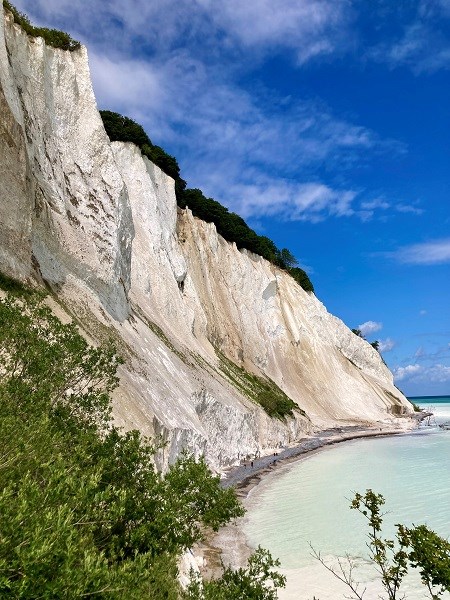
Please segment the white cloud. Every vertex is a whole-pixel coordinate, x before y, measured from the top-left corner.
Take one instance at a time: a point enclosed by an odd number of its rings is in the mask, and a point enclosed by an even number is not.
[[[424,348],[421,345],[420,348],[419,346],[414,354],[414,357],[415,359],[419,359],[424,356],[426,355]]]
[[[416,376],[420,373],[422,373],[425,368],[421,366],[416,364],[414,365],[408,365],[404,367],[399,367],[394,370],[394,377],[395,381],[401,381],[407,379],[411,379],[411,377]]]
[[[370,59],[386,63],[392,68],[403,66],[410,68],[417,75],[434,72],[440,69],[450,69],[450,42],[448,34],[448,24],[447,20],[450,16],[448,0],[421,0],[417,5],[417,11],[414,18],[408,24],[402,24],[402,34],[394,41],[383,42],[370,50],[367,54]]]
[[[375,211],[380,210],[385,210],[389,209],[391,205],[385,200],[381,198],[376,198],[369,201],[361,201],[359,208],[356,212],[357,216],[364,222],[370,221],[375,215]]]
[[[290,48],[295,52],[300,63],[304,63],[317,56],[329,54],[343,45],[347,46],[345,34],[349,21],[350,13],[346,0],[288,0],[253,0],[247,3],[240,0],[228,0],[224,3],[213,0],[200,0],[196,4],[201,6],[219,31],[223,32],[231,42],[242,46],[269,50],[278,47]]]
[[[423,209],[413,205],[403,204],[398,204],[394,207],[398,212],[405,213],[410,213],[416,215],[420,215],[424,213]]]
[[[255,184],[239,185],[233,186],[227,190],[222,190],[222,194],[227,196],[228,203],[245,218],[253,216],[276,216],[284,220],[318,222],[329,216],[341,217],[350,215],[353,211],[351,205],[356,193],[346,190],[336,190],[319,183],[299,183],[262,177]]]
[[[415,364],[394,369],[394,377],[396,382],[405,381],[419,383],[443,383],[450,382],[450,367],[443,364],[436,364],[428,367]]]
[[[436,240],[431,242],[416,244],[404,247],[387,255],[394,258],[399,262],[405,264],[428,265],[450,263],[450,238],[448,239]]]
[[[316,222],[330,217],[359,216],[362,220],[372,218],[374,210],[385,210],[384,200],[370,201],[371,208],[355,209],[354,202],[360,192],[347,185],[330,185],[317,179],[316,172],[326,164],[328,169],[361,166],[373,152],[402,153],[405,147],[392,140],[380,140],[372,130],[337,117],[319,101],[278,97],[267,89],[247,90],[241,86],[242,74],[279,49],[290,50],[299,63],[345,49],[352,37],[348,30],[354,14],[347,0],[279,0],[264,0],[216,2],[212,0],[167,0],[163,3],[134,0],[126,4],[121,0],[74,2],[67,0],[18,0],[19,7],[46,25],[66,28],[88,43],[94,87],[100,108],[119,111],[143,124],[151,139],[179,158],[182,173],[190,187],[197,187],[247,217],[265,214],[287,219]]]
[[[70,0],[17,0],[17,5],[30,14],[46,20],[71,22],[72,27],[84,32],[92,39],[107,41],[111,32],[116,32],[118,36],[109,38],[109,46],[128,44],[132,36],[141,37],[159,48],[172,49],[190,41],[199,41],[198,50],[221,46],[225,49],[234,52],[241,50],[266,53],[279,47],[292,50],[301,64],[317,56],[330,54],[348,46],[351,39],[350,25],[352,13],[346,0],[279,0],[275,3],[271,0],[253,0],[249,2],[230,0],[219,2],[212,0],[166,0],[162,2],[150,2],[146,0],[130,0],[127,4],[120,0],[91,0],[87,2],[74,2]],[[99,14],[102,26],[98,28]]]
[[[380,209],[384,210],[390,208],[390,204],[388,202],[381,198],[377,198],[373,200],[361,202],[360,206],[363,210],[367,210],[372,211],[376,209]]]
[[[108,108],[113,105],[117,110],[126,109],[128,114],[132,115],[143,110],[143,100],[145,97],[145,109],[151,112],[159,111],[168,99],[167,97],[168,91],[165,84],[166,78],[155,66],[147,62],[136,60],[113,60],[103,55],[99,55],[94,51],[89,53],[89,63],[95,86],[96,97],[100,108]]]
[[[359,325],[358,328],[361,332],[363,336],[369,335],[377,331],[381,330],[383,326],[381,322],[368,321]]]
[[[422,363],[426,362],[430,364],[439,361],[446,359],[450,356],[450,344],[446,343],[445,345],[433,345],[432,349],[426,349],[422,346],[418,347],[414,355],[414,362],[418,362]]]
[[[419,315],[422,316],[426,315],[427,314],[427,310],[422,309],[422,310],[419,311]]]
[[[395,346],[395,341],[388,337],[384,340],[380,340],[379,343],[379,348],[380,352],[388,352],[392,350]]]
[[[386,211],[391,208],[391,215],[393,211],[404,213],[408,213],[416,215],[420,215],[423,214],[424,210],[413,205],[389,202],[385,199],[380,197],[374,199],[361,201],[359,208],[356,212],[357,216],[359,216],[361,220],[365,222],[371,220],[375,215],[375,211]],[[399,146],[398,151],[401,152],[402,150]]]

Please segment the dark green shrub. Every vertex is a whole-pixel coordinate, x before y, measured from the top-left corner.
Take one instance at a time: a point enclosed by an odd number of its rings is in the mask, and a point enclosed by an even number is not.
[[[36,27],[31,24],[29,18],[24,14],[20,12],[7,0],[3,0],[3,7],[10,12],[11,12],[14,18],[14,22],[21,26],[24,31],[31,37],[42,37],[47,45],[64,50],[73,51],[79,49],[81,46],[80,42],[72,39],[70,35],[64,32],[58,30],[41,27]]]
[[[307,418],[307,414],[272,380],[266,377],[261,377],[245,370],[226,357],[221,351],[216,348],[216,352],[220,360],[220,364],[219,369],[238,390],[263,408],[269,416],[281,419],[283,419],[287,416],[293,416],[293,411],[295,410]]]
[[[202,581],[198,578],[193,578],[190,584],[184,593],[183,600],[260,600],[274,600],[278,598],[277,589],[285,587],[286,578],[275,570],[280,564],[279,560],[274,560],[268,551],[258,547],[248,560],[247,568],[240,568],[234,571],[229,567],[225,568],[221,578],[208,581]]]
[[[33,294],[33,291],[19,281],[8,276],[0,272],[0,289],[11,294],[19,296],[28,296]]]
[[[298,267],[295,267],[287,269],[289,273],[302,288],[306,291],[310,292],[314,292],[314,288],[312,283],[309,277],[306,272],[302,269]]]
[[[106,132],[111,141],[131,142],[141,148],[145,145],[151,145],[151,141],[145,132],[142,126],[131,119],[114,112],[110,111],[101,110],[100,113]]]
[[[292,416],[292,410],[299,407],[290,399],[286,396],[278,394],[272,389],[267,389],[257,394],[256,400],[264,409],[270,417],[283,417],[287,415]]]
[[[103,596],[114,599],[168,598],[176,600],[180,597],[176,561],[179,553],[202,538],[206,527],[216,530],[230,519],[244,514],[233,490],[221,488],[219,478],[211,474],[204,461],[182,456],[163,476],[154,469],[155,448],[136,431],[121,433],[111,422],[109,393],[117,383],[116,368],[120,362],[111,345],[93,349],[79,334],[74,324],[63,325],[31,291],[29,296],[0,298],[0,414],[0,538],[0,597],[25,599],[44,598],[53,599]]]

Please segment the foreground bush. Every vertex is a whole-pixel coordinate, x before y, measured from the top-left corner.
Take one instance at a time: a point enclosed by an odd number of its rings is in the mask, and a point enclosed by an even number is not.
[[[417,569],[420,574],[421,581],[428,593],[430,600],[438,600],[450,593],[450,543],[425,525],[407,527],[397,523],[395,539],[384,539],[382,530],[384,513],[382,511],[385,501],[383,496],[368,489],[364,494],[356,493],[350,507],[363,515],[368,524],[367,544],[370,559],[378,572],[384,593],[380,600],[405,600],[406,597],[402,590],[402,583],[410,568]],[[337,567],[329,564],[323,559],[320,553],[311,546],[314,555],[333,575],[347,586],[351,593],[347,598],[357,600],[364,600],[366,588],[354,578],[355,562],[348,554],[345,560],[339,559]]]
[[[233,491],[222,489],[203,461],[183,456],[163,476],[155,470],[153,462],[155,447],[134,430],[125,434],[112,425],[109,394],[118,382],[116,371],[120,362],[111,343],[99,348],[90,347],[79,334],[74,324],[63,325],[43,302],[42,296],[24,292],[22,287],[2,277],[0,283],[13,292],[0,301],[0,467],[0,597],[25,599],[98,598],[132,599],[149,598],[180,598],[183,593],[178,584],[176,561],[181,552],[203,538],[206,528],[216,529],[244,512]]]

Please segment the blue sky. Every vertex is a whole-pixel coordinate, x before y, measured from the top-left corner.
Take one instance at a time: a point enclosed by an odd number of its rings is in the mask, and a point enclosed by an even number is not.
[[[408,395],[450,394],[450,0],[247,0],[128,0],[16,0],[16,5],[39,24],[65,29],[88,46],[93,80],[99,107],[122,112],[144,125],[151,139],[177,158],[189,187],[197,187],[243,216],[259,233],[270,236],[279,247],[288,247],[308,271],[321,301],[350,327],[361,327],[369,340],[380,339],[384,358],[395,375],[397,385]]]

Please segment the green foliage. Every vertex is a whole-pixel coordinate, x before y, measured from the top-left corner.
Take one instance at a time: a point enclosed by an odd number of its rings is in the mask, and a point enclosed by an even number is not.
[[[132,142],[140,148],[145,145],[151,145],[151,142],[144,130],[143,127],[131,119],[114,112],[110,111],[101,110],[100,113],[106,132],[111,141]]]
[[[226,568],[221,578],[215,580],[202,582],[193,577],[190,585],[184,595],[184,600],[277,600],[277,589],[285,587],[286,578],[278,573],[275,568],[280,566],[279,561],[273,559],[268,551],[259,547],[249,559],[247,568],[241,568],[237,570]]]
[[[29,18],[24,14],[20,12],[7,0],[3,0],[3,7],[11,13],[14,18],[14,22],[21,26],[24,31],[31,37],[42,37],[47,45],[64,50],[73,51],[79,49],[81,46],[80,42],[72,39],[70,35],[64,32],[54,29],[50,29],[42,27],[36,27],[31,24]]]
[[[296,267],[298,264],[298,262],[294,255],[286,248],[277,251],[276,259],[277,263],[283,268],[287,269]]]
[[[445,592],[450,592],[450,543],[430,529],[425,525],[413,526],[409,528],[401,524],[396,525],[397,530],[395,539],[386,539],[382,537],[383,513],[381,512],[385,501],[383,496],[368,489],[364,495],[357,493],[351,503],[351,508],[356,510],[364,516],[369,526],[368,545],[371,559],[375,564],[380,575],[382,584],[388,600],[397,600],[404,597],[401,591],[401,584],[410,567],[415,568],[419,570],[422,582],[427,589],[432,600],[439,600]],[[339,572],[327,565],[318,553],[314,551],[314,555],[339,579],[348,585],[356,598],[362,600],[364,592],[359,592],[360,585],[354,581],[352,574],[354,566],[349,558],[348,572],[344,570],[342,563],[339,563]]]
[[[179,165],[174,157],[168,154],[160,147],[153,144],[141,126],[133,120],[114,112],[101,110],[100,113],[107,133],[111,141],[131,142],[138,146],[143,154],[159,167],[168,175],[174,179],[177,202],[181,208],[189,207],[195,216],[207,222],[213,222],[221,236],[228,241],[236,243],[238,249],[246,249],[259,255],[288,272],[301,287],[307,291],[314,292],[313,286],[306,272],[299,267],[296,259],[288,249],[279,250],[268,237],[256,234],[239,215],[230,211],[214,199],[206,197],[200,189],[186,189],[186,182],[181,178]]]
[[[450,592],[450,545],[449,541],[444,539],[431,530],[425,525],[421,525],[409,529],[404,527],[400,529],[401,534],[405,536],[409,549],[408,559],[412,567],[418,568],[422,582],[428,589],[433,598],[439,598],[445,591]]]
[[[306,413],[269,378],[260,377],[247,371],[230,360],[216,348],[216,352],[220,359],[220,370],[235,387],[253,401],[262,406],[269,416],[282,419],[288,416],[293,416],[294,409],[307,418]]]
[[[30,296],[37,294],[31,290],[26,286],[19,281],[8,276],[0,272],[0,289],[11,294],[15,296]]]
[[[111,344],[101,349],[90,347],[78,333],[75,324],[62,325],[38,295],[37,299],[28,298],[26,303],[9,297],[2,301],[0,307],[0,355],[2,366],[0,381],[3,392],[12,398],[21,399],[24,412],[41,410],[48,405],[62,418],[75,417],[87,424],[106,424],[109,420],[109,392],[114,388],[118,381],[115,373],[120,360],[116,357],[114,348]]]
[[[292,267],[287,269],[289,273],[302,288],[306,291],[310,292],[314,292],[314,288],[312,283],[309,277],[306,272],[302,269],[298,267]]]
[[[395,546],[394,540],[384,539],[381,536],[383,517],[381,509],[385,502],[383,496],[375,493],[369,489],[364,496],[358,493],[355,496],[351,504],[351,508],[357,510],[366,517],[369,527],[368,537],[369,541],[368,545],[370,553],[372,559],[378,567],[381,574],[381,580],[389,600],[395,600],[399,591],[401,583],[408,570],[408,555],[406,551],[408,545],[405,535],[397,536],[398,542],[398,547]]]
[[[204,461],[182,456],[163,476],[155,470],[153,461],[155,448],[136,431],[122,433],[111,424],[109,394],[117,383],[116,368],[120,363],[111,344],[96,349],[88,345],[73,324],[62,325],[38,297],[9,297],[0,300],[0,438],[2,442],[0,452],[0,596],[24,599],[45,598],[50,599],[106,596],[119,599],[166,598],[176,600],[181,594],[177,580],[176,559],[180,552],[203,538],[205,528],[216,529],[244,512],[233,491],[220,488],[218,477],[212,476]]]

